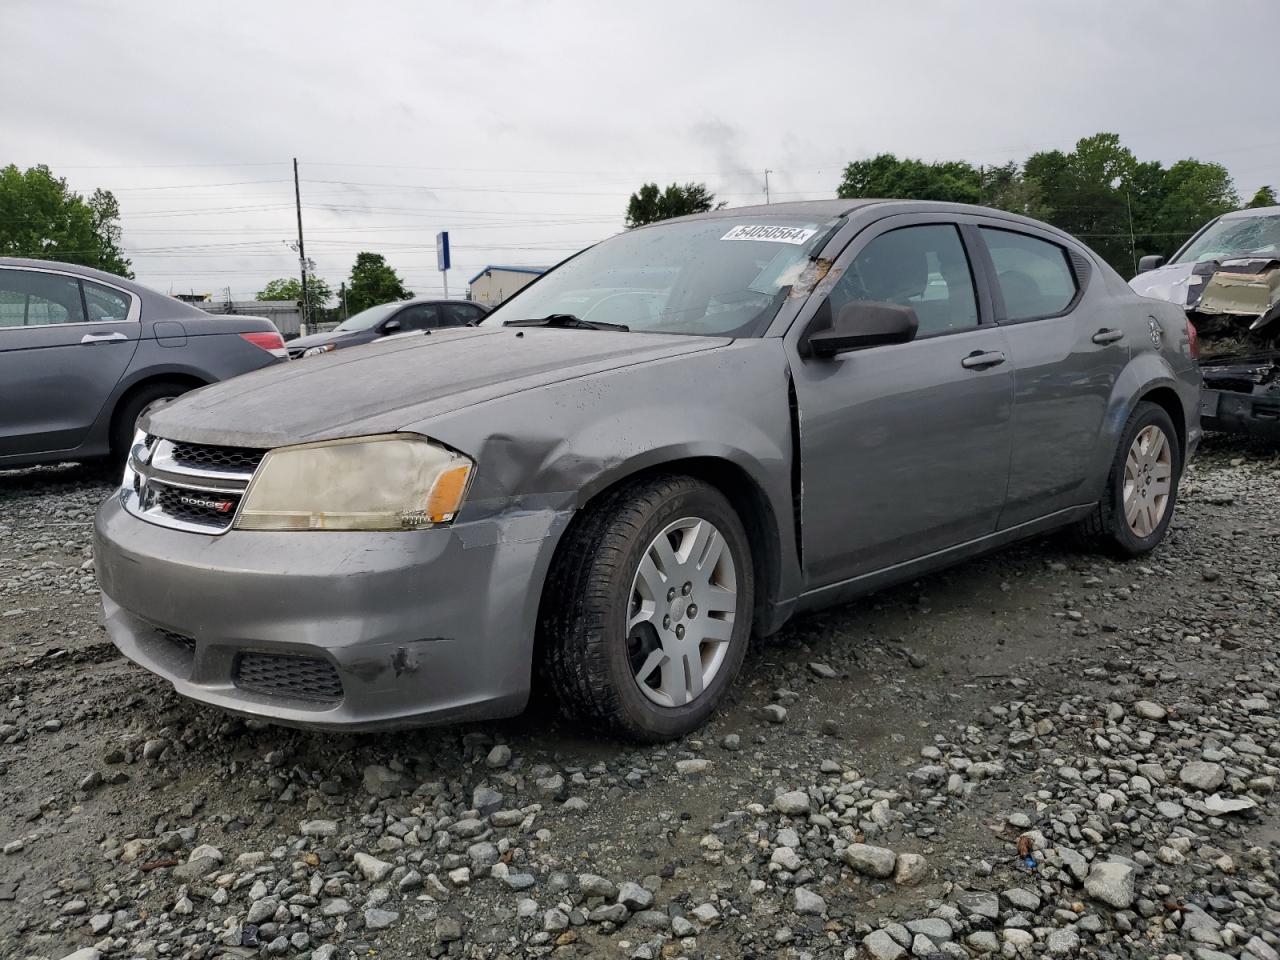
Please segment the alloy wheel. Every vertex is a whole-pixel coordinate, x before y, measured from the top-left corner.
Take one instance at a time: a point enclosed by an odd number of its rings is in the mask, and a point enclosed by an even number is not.
[[[1169,507],[1172,471],[1172,452],[1168,438],[1157,425],[1151,424],[1143,428],[1134,439],[1128,452],[1125,463],[1122,499],[1126,523],[1133,534],[1140,538],[1147,538],[1159,527]]]
[[[729,650],[737,601],[737,573],[732,553],[723,535],[709,520],[689,516],[670,523],[649,544],[642,555],[631,589],[626,625],[627,651],[636,685],[649,700],[663,707],[681,707],[700,696],[719,671]]]

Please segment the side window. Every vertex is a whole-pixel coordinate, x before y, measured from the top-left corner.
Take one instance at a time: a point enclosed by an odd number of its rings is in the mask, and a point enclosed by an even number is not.
[[[442,327],[457,327],[464,326],[480,319],[480,312],[477,308],[462,304],[444,304],[443,309],[443,318]]]
[[[830,298],[833,318],[847,303],[859,300],[887,302],[913,307],[919,320],[918,336],[924,336],[975,327],[978,317],[972,272],[957,228],[953,225],[922,225],[901,228],[876,237],[857,255],[833,289]]]
[[[75,278],[55,274],[18,270],[0,270],[0,327],[42,326],[55,324],[84,322],[85,318],[79,283]]]
[[[130,297],[126,294],[88,280],[82,281],[89,321],[95,322],[121,322],[128,319],[131,303]]]
[[[394,317],[401,322],[401,332],[433,328],[439,326],[439,313],[436,304],[419,304],[407,308],[403,310]]]
[[[980,229],[995,268],[1008,320],[1024,320],[1055,315],[1065,310],[1077,295],[1077,284],[1065,249],[1054,243],[1016,232],[984,227]]]

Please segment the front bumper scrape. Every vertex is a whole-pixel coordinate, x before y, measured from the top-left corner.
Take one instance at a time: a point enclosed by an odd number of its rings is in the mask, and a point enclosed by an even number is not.
[[[541,588],[567,510],[516,536],[506,536],[500,515],[431,530],[387,533],[230,531],[216,536],[158,527],[126,512],[114,494],[99,508],[95,526],[95,554],[108,636],[126,656],[167,680],[179,694],[221,708],[290,725],[352,731],[514,715],[523,709],[529,694],[534,634]]]

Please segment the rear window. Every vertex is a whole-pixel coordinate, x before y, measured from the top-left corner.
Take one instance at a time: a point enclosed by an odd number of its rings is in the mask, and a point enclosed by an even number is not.
[[[1016,232],[982,227],[981,232],[993,262],[1009,320],[1024,320],[1056,315],[1065,311],[1077,294],[1076,280],[1065,249],[1054,243]]]

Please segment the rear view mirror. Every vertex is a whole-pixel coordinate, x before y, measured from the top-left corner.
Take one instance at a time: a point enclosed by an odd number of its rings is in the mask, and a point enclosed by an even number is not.
[[[831,328],[809,335],[808,344],[814,355],[828,357],[840,353],[879,345],[910,342],[915,337],[918,329],[918,320],[913,307],[891,303],[868,301],[854,301],[842,307]]]
[[[1139,259],[1138,270],[1140,274],[1158,268],[1166,263],[1166,258],[1160,255],[1146,255]]]
[[[383,334],[389,334],[401,330],[402,325],[400,320],[396,319],[389,320],[383,325],[382,330]]]

